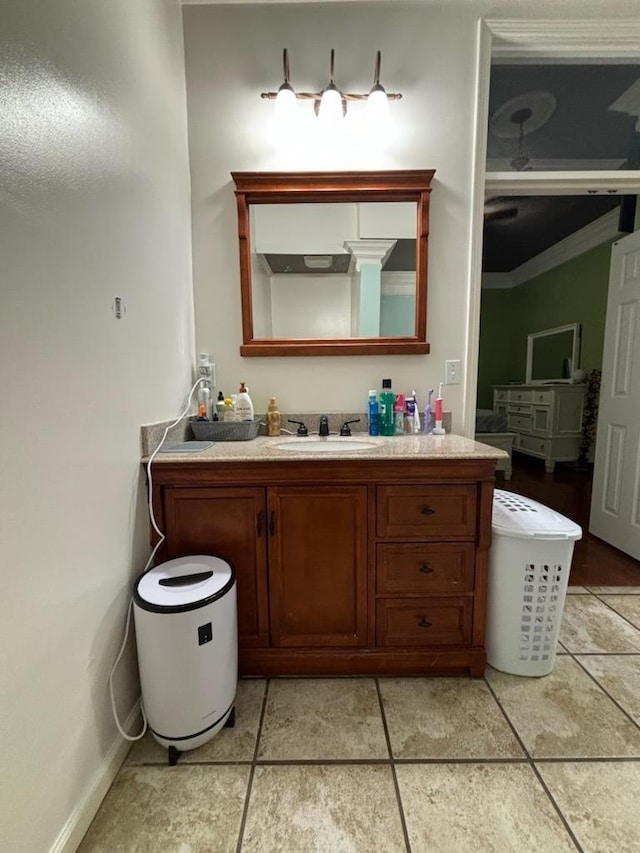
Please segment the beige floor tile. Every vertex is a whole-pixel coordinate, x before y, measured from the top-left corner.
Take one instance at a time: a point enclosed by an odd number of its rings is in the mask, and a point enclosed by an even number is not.
[[[236,723],[234,728],[224,728],[209,741],[197,749],[183,752],[180,757],[180,764],[199,762],[251,761],[253,759],[266,683],[264,679],[252,680],[238,681],[236,697]],[[167,750],[156,742],[148,733],[141,741],[136,742],[130,752],[126,763],[130,765],[167,763]]]
[[[134,767],[128,766],[120,771],[77,853],[192,853],[232,853],[236,849],[249,775],[249,766]]]
[[[371,759],[389,757],[376,687],[373,679],[294,679],[272,680],[270,684],[259,747],[259,758],[269,760],[316,759]]]
[[[552,674],[539,678],[531,678],[509,675],[488,669],[487,678],[525,746],[533,757],[599,757],[640,756],[640,732],[581,668],[574,660],[567,656],[558,656]]]
[[[575,853],[575,849],[565,828],[531,768],[523,764],[445,764],[441,765],[397,765],[396,770],[412,853],[508,853]]]
[[[569,586],[567,589],[567,595],[576,594],[589,594],[589,590],[585,587],[581,586]]]
[[[637,853],[640,847],[640,762],[563,763],[538,764],[542,777],[585,853]]]
[[[640,595],[640,586],[588,586],[587,589],[594,594],[635,595]]]
[[[573,653],[626,652],[640,652],[640,631],[632,626],[598,599],[591,596],[572,596],[566,598],[559,639],[564,647]]]
[[[578,660],[608,693],[640,724],[640,655],[598,655],[576,656]]]
[[[331,766],[306,765],[257,767],[254,776],[241,853],[384,853],[404,853],[405,845],[391,768],[387,766]]]
[[[602,595],[600,599],[630,622],[637,628],[640,628],[640,596],[622,595]]]
[[[424,758],[491,758],[522,757],[523,753],[507,722],[484,681],[461,678],[386,678],[379,681],[392,750],[394,757],[403,759]]]

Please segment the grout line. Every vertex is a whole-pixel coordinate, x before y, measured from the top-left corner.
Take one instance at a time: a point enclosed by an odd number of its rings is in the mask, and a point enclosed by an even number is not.
[[[583,664],[571,653],[572,658],[581,669],[614,704],[629,720],[635,728],[640,730],[640,725],[632,716],[609,692]]]
[[[627,617],[623,614],[618,611],[611,605],[600,596],[605,595],[613,595],[610,593],[602,593],[600,594],[594,594],[594,597],[603,604],[616,615],[621,618],[631,626],[636,632],[640,632],[640,628],[636,625]]]
[[[252,787],[257,762],[257,758],[259,746],[269,690],[270,680],[266,680],[256,740],[245,796],[245,800],[240,824],[236,849],[236,853],[241,853]]]
[[[391,770],[397,801],[403,834],[407,853],[411,853],[411,846],[399,786],[387,722],[378,678],[376,677],[374,681],[377,694],[384,732],[388,751]]]
[[[524,752],[528,764],[544,790],[552,806],[558,815],[564,827],[579,853],[584,853],[583,849],[579,843],[569,824],[542,778],[538,770],[535,765],[534,760],[512,722],[485,674],[484,680],[490,692],[511,729],[514,735]]]

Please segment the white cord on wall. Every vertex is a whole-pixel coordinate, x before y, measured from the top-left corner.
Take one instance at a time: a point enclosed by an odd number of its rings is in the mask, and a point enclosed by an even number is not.
[[[159,538],[149,557],[142,573],[144,575],[150,570],[157,551],[166,538],[165,534],[160,530],[154,515],[152,499],[153,488],[151,470],[152,463],[167,437],[169,431],[179,423],[188,413],[191,407],[193,395],[198,385],[204,381],[208,381],[207,377],[199,377],[190,390],[185,408],[174,422],[165,428],[162,438],[150,456],[146,466],[148,482],[148,501],[149,513],[152,526]],[[130,736],[123,730],[117,714],[113,684],[113,677],[127,643],[133,606],[133,596],[129,602],[123,641],[119,652],[114,663],[109,676],[109,687],[113,716],[120,735],[127,741],[136,741],[141,739],[146,733],[148,726],[143,704],[141,702],[141,712],[143,720],[143,730],[138,736]]]

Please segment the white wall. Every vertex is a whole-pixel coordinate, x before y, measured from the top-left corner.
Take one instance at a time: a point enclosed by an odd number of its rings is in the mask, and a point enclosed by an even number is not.
[[[418,390],[419,400],[443,378],[444,359],[459,358],[467,366],[468,328],[476,320],[477,296],[470,290],[473,142],[476,101],[477,30],[480,16],[527,19],[603,17],[610,15],[638,16],[637,0],[426,0],[410,3],[392,2],[188,6],[184,9],[192,194],[196,325],[198,347],[216,354],[219,381],[226,392],[235,390],[239,379],[247,379],[257,410],[264,410],[269,395],[277,395],[281,411],[363,410],[368,388],[379,387],[382,376],[392,376],[395,390]],[[230,171],[436,168],[430,218],[427,336],[432,350],[427,356],[337,357],[314,359],[313,381],[309,381],[309,358],[241,358],[239,265],[236,241],[236,210]],[[282,48],[288,47],[293,86],[302,91],[317,90],[327,83],[330,48],[336,48],[335,80],[349,91],[369,91],[376,49],[382,50],[382,83],[391,91],[403,92],[403,99],[390,105],[394,134],[387,139],[347,129],[335,145],[321,135],[312,117],[298,136],[278,137],[270,123],[275,105],[258,97],[262,91],[277,89],[282,79]],[[446,388],[445,407],[452,409],[454,429],[462,429],[465,405],[475,405],[463,397],[464,384]]]
[[[108,701],[107,678],[121,640],[133,579],[142,569],[149,552],[145,486],[140,474],[139,425],[177,415],[190,382],[193,348],[189,197],[182,27],[178,0],[56,0],[4,0],[0,14],[3,83],[0,92],[0,391],[2,402],[0,456],[0,543],[3,587],[0,648],[2,770],[0,774],[0,849],[14,853],[37,853],[74,848],[121,755]],[[138,693],[133,655],[128,654],[117,682],[121,717],[127,717]],[[111,306],[116,294],[124,299],[127,314],[116,321]]]

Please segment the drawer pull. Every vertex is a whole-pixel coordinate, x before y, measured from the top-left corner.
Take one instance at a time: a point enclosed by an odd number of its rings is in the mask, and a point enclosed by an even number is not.
[[[420,513],[424,515],[431,515],[433,514],[437,511],[428,505],[421,508]]]
[[[425,618],[426,617],[421,617],[421,618],[417,623],[419,627],[424,628],[428,628],[432,626],[432,623]]]
[[[422,573],[428,574],[433,572],[434,570],[428,564],[424,563],[422,563],[419,568],[419,571]]]

